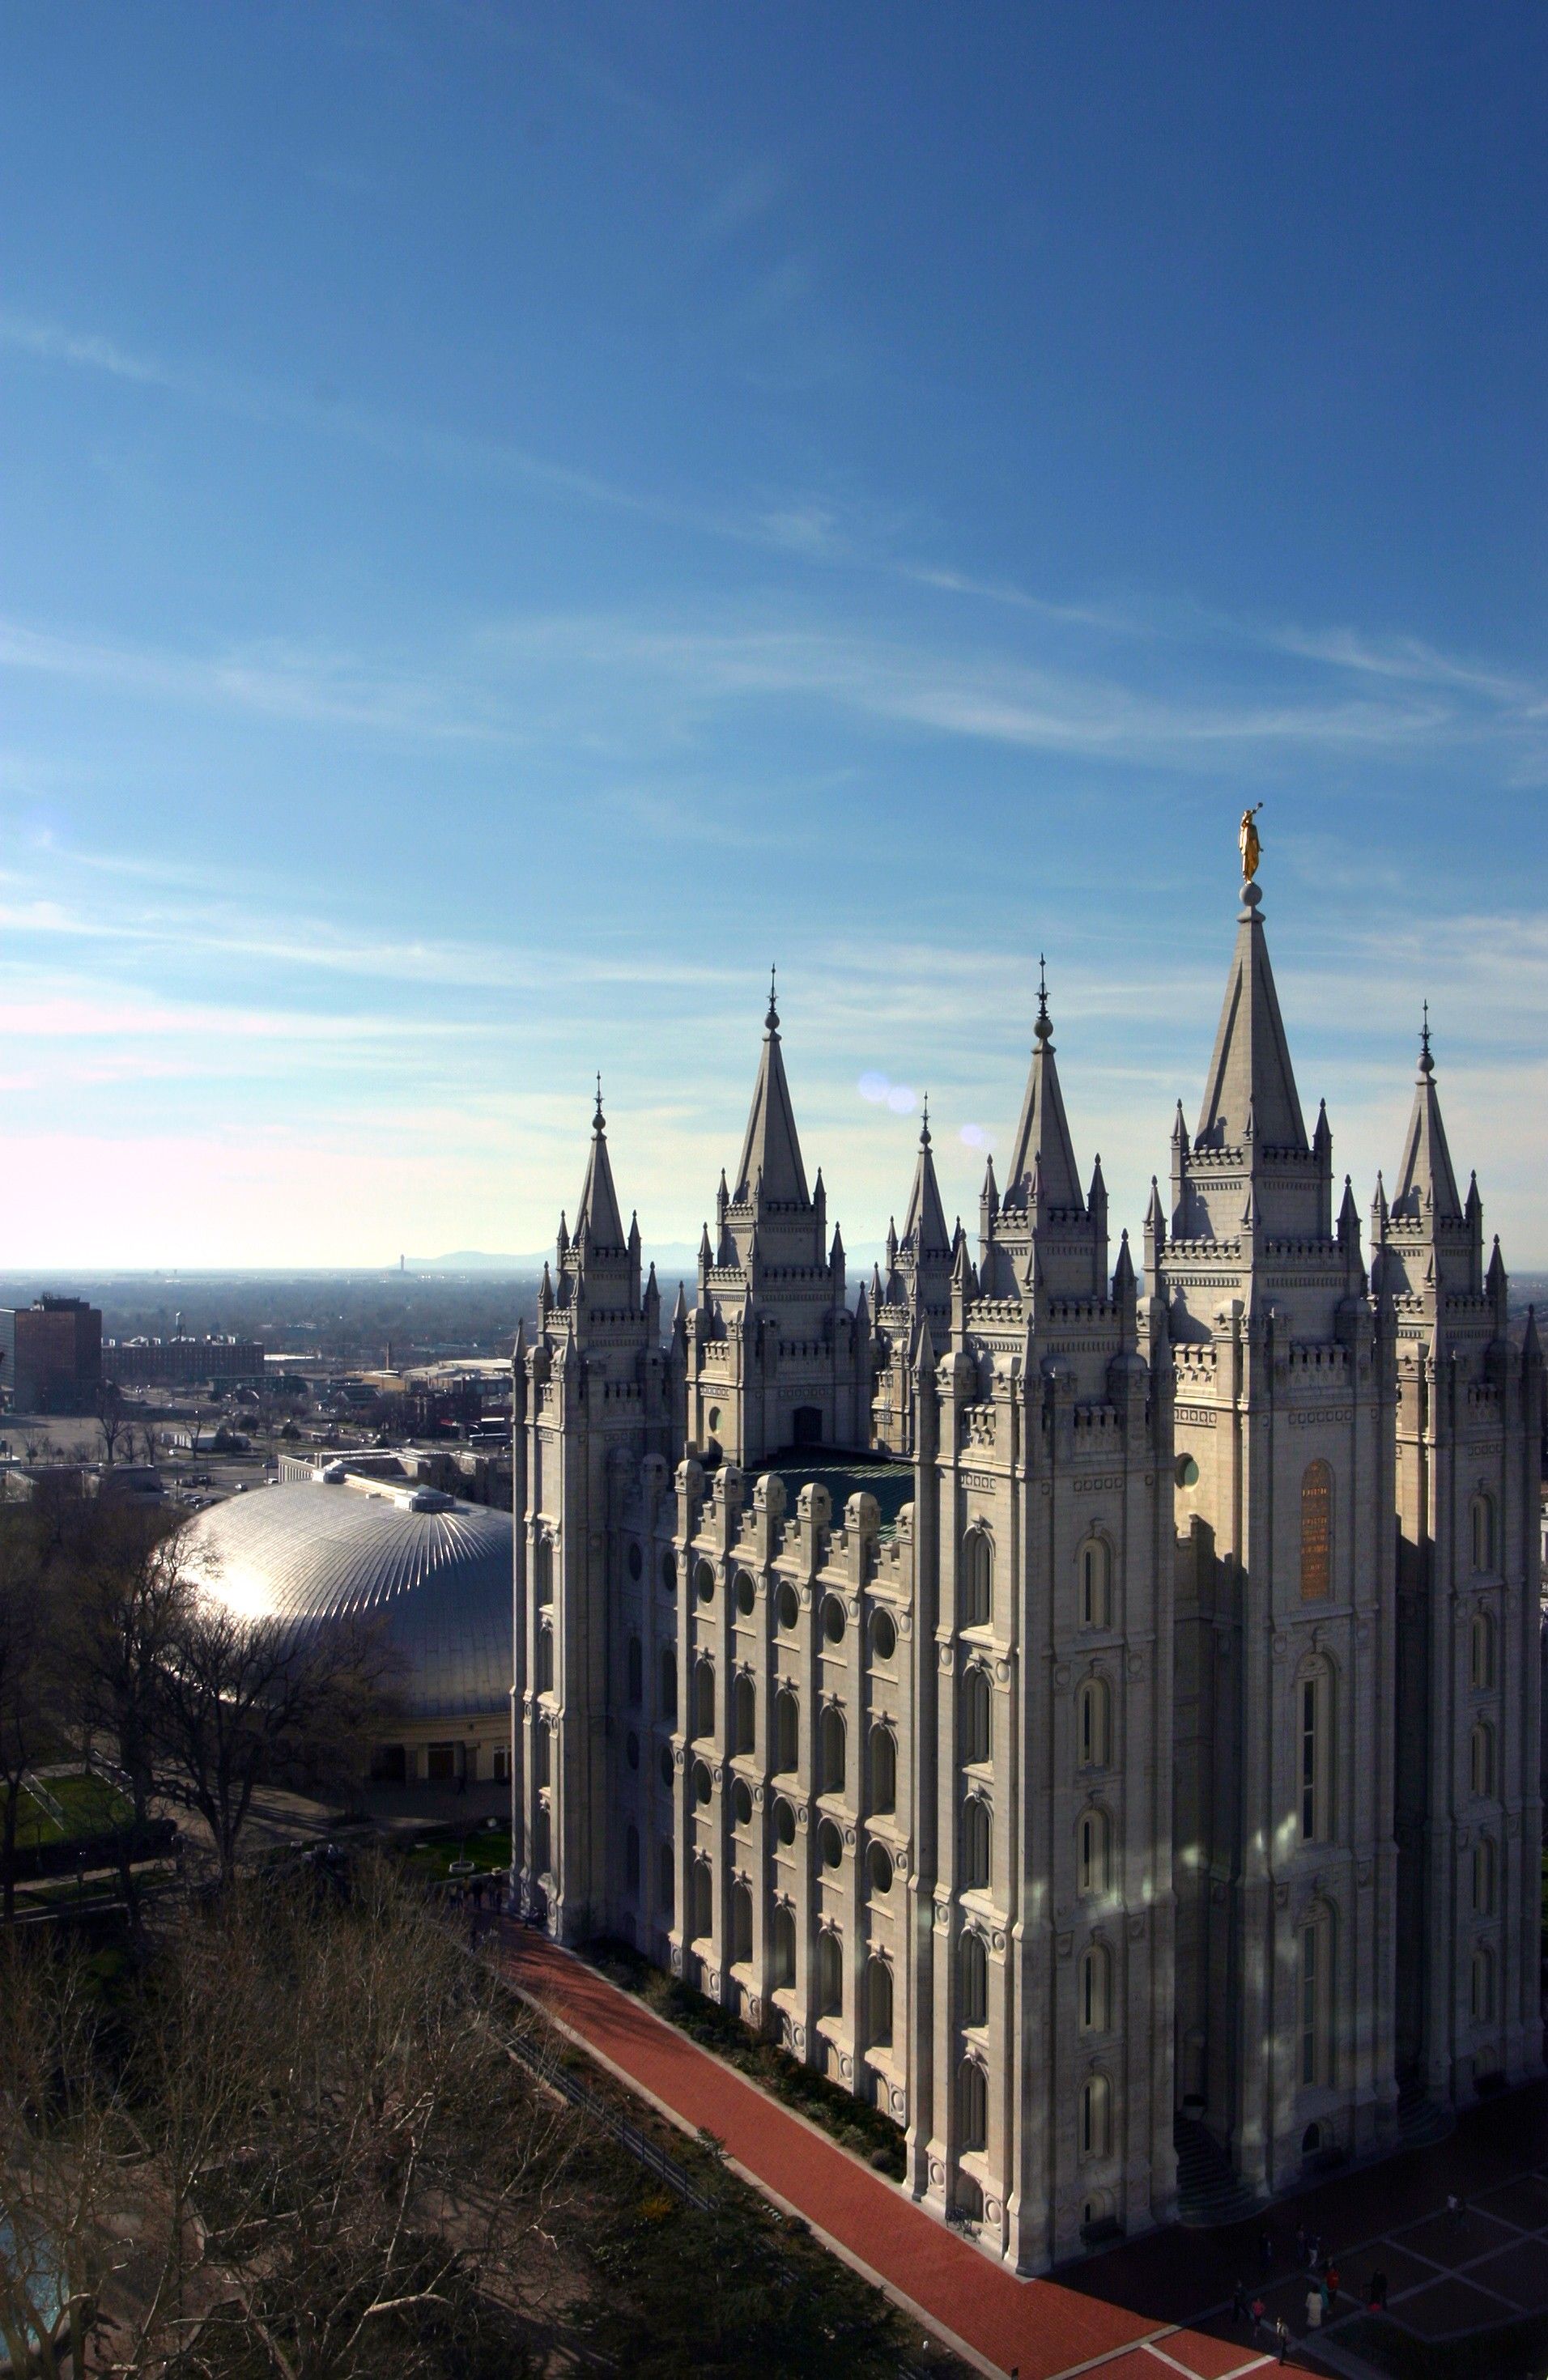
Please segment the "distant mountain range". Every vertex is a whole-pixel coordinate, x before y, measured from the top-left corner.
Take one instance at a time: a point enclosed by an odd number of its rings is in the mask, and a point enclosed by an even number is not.
[[[456,1251],[433,1257],[404,1257],[406,1271],[425,1274],[486,1273],[518,1279],[541,1274],[544,1261],[554,1264],[555,1249],[553,1243],[532,1253],[499,1253],[473,1250]],[[654,1263],[660,1283],[674,1282],[680,1278],[691,1282],[697,1271],[698,1243],[646,1244],[642,1245],[642,1266]],[[847,1247],[847,1274],[852,1288],[869,1277],[872,1264],[884,1253],[881,1241]]]

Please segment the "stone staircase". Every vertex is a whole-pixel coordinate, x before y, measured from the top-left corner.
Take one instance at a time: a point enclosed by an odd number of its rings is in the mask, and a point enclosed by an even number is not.
[[[1223,2149],[1203,2124],[1178,2113],[1174,2119],[1174,2142],[1177,2158],[1178,2217],[1183,2224],[1197,2228],[1207,2228],[1237,2222],[1254,2214],[1260,2203],[1236,2173]]]
[[[1455,2129],[1456,2114],[1426,2097],[1423,2075],[1415,2070],[1399,2083],[1397,2107],[1399,2134],[1404,2148],[1425,2146],[1444,2140]]]

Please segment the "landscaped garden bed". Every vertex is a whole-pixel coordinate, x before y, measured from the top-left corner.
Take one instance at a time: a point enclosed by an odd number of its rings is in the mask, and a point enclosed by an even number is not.
[[[607,1979],[640,1996],[652,2010],[828,2132],[836,2142],[893,2180],[902,2180],[906,2170],[905,2132],[896,2123],[744,2024],[740,2020],[690,1986],[651,1964],[631,1947],[608,1937],[590,1945],[587,1954]]]

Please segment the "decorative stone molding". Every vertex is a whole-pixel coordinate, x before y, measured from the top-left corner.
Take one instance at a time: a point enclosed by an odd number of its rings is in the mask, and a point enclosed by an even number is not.
[[[1066,1932],[1055,1936],[1055,1950],[1057,1959],[1064,1961],[1070,1957],[1073,1945],[1073,1934]]]
[[[1011,1676],[1011,1665],[1007,1660],[1000,1659],[994,1663],[994,1674],[996,1682],[1003,1686],[1008,1685]]]
[[[1071,1671],[1067,1664],[1060,1663],[1055,1666],[1054,1673],[1054,1682],[1055,1686],[1062,1689],[1069,1686]]]

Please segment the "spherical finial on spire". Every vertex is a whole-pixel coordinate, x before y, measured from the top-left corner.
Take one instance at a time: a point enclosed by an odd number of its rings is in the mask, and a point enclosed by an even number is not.
[[[1422,1003],[1421,1049],[1419,1065],[1420,1075],[1426,1077],[1433,1073],[1434,1063],[1431,1050],[1431,1038],[1428,1018],[1428,1002],[1426,998]]]
[[[775,966],[771,963],[771,975],[768,1007],[765,1021],[766,1031],[777,1030],[779,1019],[775,1003]]]
[[[596,1075],[595,1108],[593,1121],[593,1131],[600,1135],[604,1130],[604,1123],[600,1070]]]
[[[929,1126],[929,1105],[928,1091],[922,1097],[921,1114],[920,1148],[928,1148],[931,1145],[931,1135]]]
[[[1047,1002],[1045,958],[1040,953],[1039,1011],[1034,1029],[1034,1038],[1041,1043],[1047,1043],[1052,1030]]]

